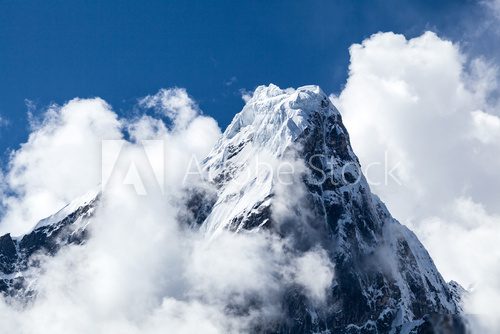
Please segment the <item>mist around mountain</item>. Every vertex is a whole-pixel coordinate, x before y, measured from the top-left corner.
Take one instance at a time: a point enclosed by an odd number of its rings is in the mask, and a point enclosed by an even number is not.
[[[94,332],[147,333],[168,332],[252,333],[465,333],[469,325],[462,307],[464,290],[455,282],[445,282],[428,253],[413,233],[394,219],[377,196],[372,194],[358,159],[354,153],[340,114],[326,94],[317,86],[283,89],[271,84],[257,88],[223,134],[219,134],[216,122],[200,114],[195,103],[168,105],[171,122],[166,124],[146,115],[128,124],[121,123],[102,100],[74,100],[48,117],[15,158],[20,160],[42,149],[51,149],[47,142],[59,143],[70,132],[72,139],[85,141],[89,131],[104,131],[118,135],[100,148],[106,153],[116,152],[111,168],[103,156],[99,167],[107,174],[103,184],[80,198],[64,188],[70,183],[61,182],[59,191],[74,198],[62,209],[19,234],[7,234],[0,238],[2,298],[0,321],[10,332],[29,333],[49,332],[82,333]],[[163,91],[140,102],[146,106],[160,109],[171,102],[172,94],[188,100],[184,90]],[[89,145],[89,151],[73,152],[75,159],[90,157],[97,147]],[[36,171],[19,170],[17,178],[35,177]],[[79,133],[73,125],[83,123],[89,126]],[[108,120],[104,128],[94,123],[104,117]],[[129,141],[119,134],[125,127],[129,133]],[[36,201],[36,194],[25,193],[25,197]],[[13,201],[10,206],[27,204]],[[90,102],[94,112],[87,113]]]

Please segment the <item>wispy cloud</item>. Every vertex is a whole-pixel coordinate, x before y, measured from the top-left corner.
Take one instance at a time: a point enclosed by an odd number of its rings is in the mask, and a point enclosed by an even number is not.
[[[500,20],[500,0],[486,0],[482,3],[486,6],[491,10],[492,10],[493,14],[494,16],[495,14],[496,18]]]
[[[0,128],[8,126],[10,124],[9,120],[5,118],[0,115]]]
[[[238,80],[236,76],[233,76],[228,80],[223,83],[227,86],[231,86],[237,82]]]
[[[139,100],[139,105],[145,108],[152,108],[157,110],[161,114],[169,118],[174,123],[177,128],[181,128],[187,126],[199,113],[199,109],[196,103],[191,98],[184,88],[171,88],[167,89],[161,89],[156,94],[147,96]]]

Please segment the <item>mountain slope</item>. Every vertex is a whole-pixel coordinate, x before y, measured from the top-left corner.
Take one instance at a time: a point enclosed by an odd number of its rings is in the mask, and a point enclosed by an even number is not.
[[[328,330],[335,332],[402,332],[412,329],[428,330],[430,321],[444,321],[458,332],[463,329],[459,316],[460,310],[450,289],[437,270],[430,256],[413,233],[393,219],[385,206],[370,190],[358,160],[352,150],[347,132],[342,123],[341,116],[324,93],[316,85],[286,90],[271,85],[258,87],[253,97],[235,118],[205,162],[205,169],[217,187],[217,199],[202,226],[207,233],[217,233],[221,228],[235,230],[269,228],[285,236],[292,235],[297,247],[305,250],[320,245],[328,252],[336,267],[336,278],[329,295],[328,311],[313,310],[299,295],[291,302],[295,305],[287,318],[296,320],[278,327],[277,332],[318,332]],[[285,217],[274,214],[283,199],[278,197],[282,187],[277,177],[268,169],[253,169],[257,156],[263,156],[269,161],[274,159],[280,162],[303,162],[303,177],[283,191],[299,196]],[[294,201],[293,195],[285,200]]]
[[[55,255],[64,245],[73,244],[81,244],[87,239],[88,235],[86,228],[96,208],[100,195],[98,191],[91,191],[83,196],[74,200],[55,214],[40,221],[29,234],[14,238],[9,234],[0,237],[0,292],[7,296],[22,298],[28,297],[35,292],[31,290],[29,282],[30,278],[27,270],[37,266],[36,256],[40,254]]]
[[[414,234],[392,217],[385,206],[371,191],[352,148],[340,114],[318,86],[310,86],[283,90],[276,86],[259,86],[241,112],[236,116],[203,164],[208,187],[197,187],[185,201],[190,214],[181,219],[213,239],[222,230],[257,233],[266,230],[288,240],[297,253],[319,248],[325,251],[335,267],[335,275],[323,304],[313,303],[301,289],[290,289],[283,297],[281,304],[284,316],[268,324],[256,324],[253,332],[278,333],[464,333],[465,329],[457,294],[460,289],[455,283],[450,286],[444,281],[427,252]],[[24,274],[29,267],[37,263],[32,259],[41,250],[53,255],[64,244],[84,242],[88,235],[86,226],[99,201],[99,192],[94,192],[75,201],[54,215],[40,222],[33,232],[19,238],[11,238],[9,234],[0,238],[0,291],[10,296],[31,294]]]

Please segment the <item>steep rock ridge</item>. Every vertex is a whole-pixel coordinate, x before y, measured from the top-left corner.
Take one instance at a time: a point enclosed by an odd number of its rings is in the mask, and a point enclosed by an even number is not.
[[[305,250],[320,245],[328,252],[336,268],[336,276],[328,296],[327,310],[315,310],[300,293],[289,296],[283,307],[287,313],[287,320],[267,331],[281,333],[310,333],[314,332],[349,333],[405,333],[414,332],[459,333],[465,331],[456,294],[441,277],[428,253],[412,232],[392,218],[386,207],[371,191],[349,142],[349,137],[339,113],[319,87],[311,86],[283,90],[274,85],[258,87],[253,96],[229,126],[216,146],[204,163],[205,169],[217,189],[216,200],[202,225],[202,230],[209,234],[215,234],[222,228],[236,231],[269,228],[285,236],[293,235],[297,247]],[[273,214],[279,182],[269,169],[254,169],[256,157],[260,156],[280,162],[290,159],[302,161],[305,166],[302,179],[289,190],[301,188],[307,189],[287,219],[277,219]]]
[[[225,228],[236,230],[264,225],[269,222],[254,213],[269,211],[273,191],[274,175],[277,171],[272,170],[272,165],[281,163],[288,153],[292,153],[298,140],[311,125],[309,121],[316,113],[315,107],[319,107],[331,117],[339,113],[333,108],[328,108],[330,102],[317,86],[308,86],[296,91],[292,90],[284,91],[273,84],[268,87],[261,86],[256,89],[252,98],[236,116],[204,163],[208,176],[219,188],[218,199],[204,224],[205,230],[213,232]],[[320,101],[316,100],[319,93],[325,98]]]
[[[26,271],[38,266],[36,256],[40,254],[54,255],[64,245],[84,243],[88,236],[87,225],[96,208],[100,195],[99,191],[91,191],[83,196],[74,200],[55,214],[40,221],[30,233],[17,237],[13,237],[9,234],[0,237],[0,292],[6,296],[21,298],[28,297],[36,292],[31,289],[29,283],[30,278]]]

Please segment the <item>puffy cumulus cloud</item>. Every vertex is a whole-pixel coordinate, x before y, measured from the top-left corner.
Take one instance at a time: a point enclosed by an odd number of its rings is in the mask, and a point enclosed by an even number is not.
[[[8,186],[15,194],[9,200],[17,204],[8,206],[3,223],[15,228],[17,211],[30,209],[32,193],[41,192],[46,195],[35,198],[42,203],[52,203],[44,198],[54,199],[54,206],[64,199],[86,191],[98,183],[98,177],[87,170],[101,163],[101,151],[93,145],[102,139],[120,139],[121,150],[111,173],[121,182],[134,162],[145,191],[143,195],[135,193],[134,188],[119,182],[106,183],[98,207],[90,225],[90,239],[83,245],[66,247],[55,256],[39,255],[40,266],[25,274],[38,295],[28,305],[11,300],[0,300],[0,322],[4,331],[26,334],[37,333],[192,333],[202,331],[208,333],[231,333],[248,332],[252,326],[264,324],[281,316],[282,296],[290,288],[301,290],[314,303],[321,303],[333,277],[333,267],[323,251],[315,249],[297,253],[287,239],[282,239],[263,231],[259,233],[234,233],[222,230],[215,237],[180,224],[179,217],[183,209],[176,204],[184,195],[183,174],[187,171],[192,158],[201,161],[209,152],[221,134],[217,124],[212,118],[197,115],[188,122],[164,124],[162,120],[151,116],[143,116],[135,120],[120,119],[101,99],[89,100],[75,100],[60,108],[51,108],[30,138],[12,157]],[[165,159],[149,159],[144,155],[146,143],[151,140],[161,144]],[[158,180],[154,171],[165,169],[164,191],[158,191]],[[65,178],[64,182],[56,179],[57,175]],[[41,176],[54,179],[39,180]],[[86,178],[80,181],[80,172]],[[53,172],[55,162],[59,168]]]
[[[478,110],[473,112],[472,115],[474,126],[474,137],[481,141],[482,143],[487,144],[494,144],[500,142],[500,118],[496,116],[486,113],[482,111]]]
[[[481,143],[496,136],[495,125],[499,119],[486,100],[488,95],[496,86],[489,69],[478,65],[467,66],[466,59],[457,46],[450,42],[441,39],[433,33],[428,32],[421,36],[407,41],[404,36],[391,33],[377,34],[350,49],[351,55],[350,76],[338,100],[351,136],[354,148],[366,166],[372,164],[367,174],[374,185],[375,189],[399,218],[416,219],[441,209],[441,203],[465,191],[473,197],[495,210],[500,196],[494,189],[500,182],[491,172],[498,169],[500,161],[490,161],[491,155],[497,153],[500,143],[492,143],[488,147]],[[490,191],[484,188],[485,183],[491,185]],[[424,200],[432,195],[434,201]]]
[[[182,131],[169,136],[166,139],[166,177],[169,184],[173,184],[182,185],[185,181],[186,171],[189,170],[189,163],[193,161],[203,161],[213,147],[216,141],[219,137],[221,133],[216,121],[212,118],[203,116],[198,116]],[[177,168],[178,165],[185,166],[181,169]],[[190,151],[190,155],[185,153]]]
[[[39,119],[30,120],[32,131],[27,142],[11,155],[7,172],[3,178],[2,187],[8,195],[2,197],[2,218],[0,224],[0,233],[10,232],[15,235],[25,233],[39,220],[53,213],[78,196],[99,185],[101,178],[101,140],[116,140],[124,138],[124,133],[128,133],[133,144],[145,140],[157,139],[165,141],[167,163],[172,171],[166,175],[172,180],[182,180],[182,171],[175,167],[179,159],[188,159],[189,154],[195,154],[201,159],[221,132],[213,118],[199,116],[195,102],[191,100],[183,88],[161,89],[158,94],[142,98],[139,105],[158,108],[173,120],[175,131],[184,130],[174,137],[162,120],[146,115],[134,120],[119,119],[108,104],[101,99],[74,99],[61,107],[56,105],[50,106]]]
[[[71,200],[93,188],[99,184],[101,175],[101,167],[99,158],[101,154],[101,139],[122,139],[121,124],[116,115],[102,99],[91,99],[85,100],[75,99],[62,106],[51,106],[31,134],[27,142],[11,155],[4,185],[13,195],[2,198],[4,213],[0,225],[0,233],[10,232],[15,235],[23,233],[32,228],[34,223],[59,209]]]
[[[168,89],[162,89],[153,95],[149,95],[139,100],[140,105],[146,108],[151,108],[155,109],[162,114],[172,120],[172,121],[176,127],[181,128],[187,125],[193,119],[197,116],[199,109],[197,105],[189,96],[187,92],[184,88],[172,88]]]
[[[475,286],[467,305],[469,313],[492,314],[482,297],[488,295],[498,304],[498,285],[492,277],[497,277],[500,267],[500,255],[494,249],[500,237],[499,207],[500,167],[500,110],[495,92],[497,88],[497,66],[479,58],[472,59],[462,52],[459,46],[429,31],[408,41],[405,36],[392,33],[379,33],[350,48],[351,59],[348,78],[345,87],[339,96],[332,98],[342,112],[354,149],[358,155],[373,189],[386,203],[395,217],[415,230],[426,246],[446,279],[456,279],[465,286]],[[491,325],[496,323],[486,316],[481,318]]]
[[[153,140],[167,135],[168,131],[166,126],[163,121],[154,118],[148,115],[142,115],[140,118],[128,124],[128,132],[132,141],[137,142],[144,140]]]
[[[102,204],[92,223],[92,236],[84,246],[72,246],[61,251],[57,256],[42,258],[42,271],[34,274],[37,278],[35,286],[39,296],[29,306],[0,303],[0,323],[7,323],[4,329],[16,333],[140,333],[192,333],[201,330],[208,333],[249,332],[251,326],[271,322],[282,316],[281,299],[286,288],[295,287],[302,288],[313,303],[323,301],[325,290],[331,285],[333,266],[321,251],[313,250],[300,254],[291,253],[286,241],[266,233],[234,233],[222,230],[214,239],[178,225],[176,219],[177,209],[169,205],[165,198],[154,196],[137,196],[134,192],[121,190],[119,196],[105,192]]]

